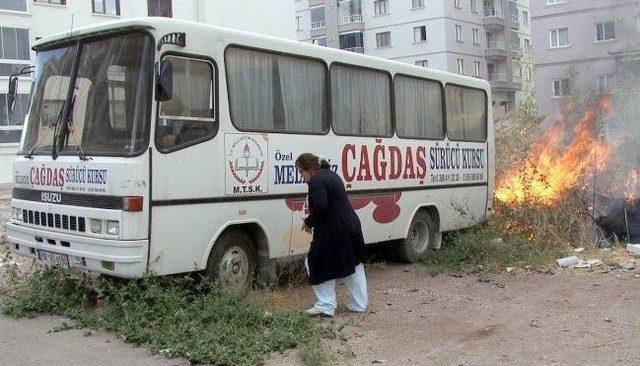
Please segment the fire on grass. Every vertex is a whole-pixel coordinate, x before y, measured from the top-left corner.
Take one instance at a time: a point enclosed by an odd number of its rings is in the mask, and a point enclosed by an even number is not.
[[[558,118],[552,127],[545,131],[531,146],[527,158],[514,164],[507,173],[500,177],[496,189],[496,198],[506,203],[514,203],[533,202],[548,205],[552,205],[562,198],[569,191],[577,187],[584,182],[584,178],[602,171],[607,167],[607,162],[613,149],[596,136],[596,122],[611,112],[612,106],[611,100],[607,98],[601,98],[594,108],[587,109],[574,124],[565,117]]]

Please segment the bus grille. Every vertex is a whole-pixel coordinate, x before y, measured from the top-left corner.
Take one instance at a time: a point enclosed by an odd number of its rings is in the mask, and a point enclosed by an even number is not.
[[[57,214],[23,209],[23,221],[26,223],[46,227],[61,229],[80,232],[85,232],[86,228],[84,217]]]

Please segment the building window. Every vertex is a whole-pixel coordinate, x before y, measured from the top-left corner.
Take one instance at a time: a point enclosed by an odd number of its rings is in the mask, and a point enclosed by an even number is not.
[[[566,78],[564,79],[557,79],[552,81],[553,91],[553,96],[557,98],[566,97],[571,95],[570,92],[570,79]]]
[[[66,5],[66,0],[34,0],[34,3],[36,3],[51,4],[56,5]]]
[[[428,68],[429,66],[428,60],[417,60],[419,61],[415,61],[415,65],[418,66],[424,67]]]
[[[344,33],[339,35],[339,43],[340,49],[349,51],[353,52],[364,53],[363,42],[363,33],[359,31],[355,32]]]
[[[521,52],[522,48],[521,47],[521,41],[518,33],[516,32],[511,32],[510,35],[511,40],[509,48],[514,52],[517,53]]]
[[[531,51],[531,43],[530,39],[524,39],[524,42],[525,52],[527,52]]]
[[[481,62],[479,61],[474,61],[474,75],[472,76],[479,77],[481,76]]]
[[[311,21],[311,29],[317,29],[324,28],[325,26],[325,10],[324,6],[319,6],[321,7],[315,7],[310,9]]]
[[[120,0],[92,0],[93,13],[99,14],[112,15],[118,16],[121,15],[120,10]]]
[[[523,9],[522,14],[522,18],[524,26],[529,24],[529,16],[528,11],[524,11]]]
[[[6,27],[0,27],[0,76],[9,76],[20,71],[24,67],[29,65],[30,61],[30,53],[29,32],[27,29]]]
[[[7,94],[0,94],[0,144],[5,143],[16,143],[20,141],[24,120],[26,114],[28,110],[29,94],[18,94],[12,111],[9,111],[8,98]]]
[[[455,25],[455,31],[456,41],[462,42],[463,40],[463,29],[461,25]]]
[[[243,131],[323,133],[328,128],[326,114],[327,95],[326,90],[326,70],[323,62],[306,58],[289,56],[229,46],[226,51],[225,61],[228,75],[228,89],[232,123]]]
[[[470,0],[470,8],[471,12],[477,12],[477,0]]]
[[[457,59],[457,73],[463,75],[464,75],[464,60],[462,59]]]
[[[546,3],[548,5],[562,4],[568,2],[568,0],[547,0]]]
[[[598,77],[598,93],[603,94],[612,92],[613,87],[614,83],[614,75],[612,74],[603,74]]]
[[[389,7],[388,0],[378,0],[374,1],[374,14],[377,15],[384,15],[389,13]]]
[[[378,48],[391,46],[391,39],[390,32],[382,32],[380,33],[376,33],[376,43]]]
[[[480,44],[479,37],[479,30],[474,28],[472,31],[473,43],[477,45]]]
[[[414,43],[422,42],[426,41],[426,26],[418,26],[420,27],[415,27],[413,28],[414,38]]]
[[[461,6],[461,0],[454,0],[454,7],[459,9],[463,8]]]
[[[611,40],[615,39],[615,25],[614,21],[608,21],[606,22],[601,22],[596,24],[596,41],[604,41]]]
[[[312,39],[312,44],[318,45],[321,46],[326,46],[327,44],[327,40],[326,36],[321,36],[323,37],[317,37]]]
[[[296,27],[297,31],[298,31],[302,30],[301,21],[301,16],[296,16]]]
[[[27,0],[0,0],[0,10],[16,11],[21,12],[26,12],[27,10]]]
[[[340,24],[347,24],[355,22],[362,22],[362,17],[361,0],[342,0],[338,2],[339,20]]]
[[[556,28],[558,29],[553,29],[549,31],[550,39],[550,47],[553,48],[564,47],[569,46],[568,28]]]
[[[412,7],[413,9],[424,8],[424,0],[412,0]]]
[[[163,17],[172,18],[172,0],[148,0],[148,12],[149,16]]]

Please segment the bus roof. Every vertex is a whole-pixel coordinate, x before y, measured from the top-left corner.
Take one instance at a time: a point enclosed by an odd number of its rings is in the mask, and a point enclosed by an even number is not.
[[[175,31],[193,30],[199,32],[214,32],[222,37],[229,36],[239,37],[251,41],[260,41],[268,43],[273,51],[291,52],[290,50],[300,51],[304,55],[320,58],[327,57],[333,59],[339,59],[343,63],[346,57],[356,63],[365,62],[369,64],[373,61],[382,69],[387,68],[413,70],[435,79],[445,79],[450,82],[468,85],[490,91],[489,83],[485,80],[473,77],[433,69],[393,60],[311,44],[304,42],[264,35],[235,29],[227,28],[191,21],[160,17],[137,17],[100,23],[54,34],[36,41],[33,46],[34,50],[68,40],[81,38],[91,35],[116,32],[128,29],[145,29],[152,30],[158,27],[165,28],[173,26],[181,29]]]

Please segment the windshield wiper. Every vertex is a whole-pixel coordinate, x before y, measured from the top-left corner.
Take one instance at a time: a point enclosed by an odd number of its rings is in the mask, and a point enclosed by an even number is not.
[[[69,134],[72,133],[75,140],[75,132],[73,129],[71,119],[75,104],[76,95],[75,90],[69,102],[65,101],[63,105],[57,120],[54,133],[54,139],[52,149],[52,158],[56,160],[62,148],[68,146]],[[79,158],[84,161],[89,159],[84,153],[78,141],[74,142]]]
[[[35,150],[38,145],[37,142],[36,142],[27,153],[26,155],[25,153],[25,158],[29,159],[33,159],[33,155]]]
[[[82,142],[78,140],[73,124],[70,117],[72,116],[74,109],[76,96],[74,92],[70,105],[69,110],[69,117],[67,117],[67,122],[65,125],[65,147],[68,143],[69,134],[71,134],[74,140],[74,145],[77,151],[79,159],[85,161],[89,159],[84,152],[81,145]]]
[[[54,127],[53,139],[52,148],[52,157],[55,153],[56,145],[55,143],[58,126],[60,125],[64,110],[67,104],[66,99],[62,105],[57,115],[55,124],[50,124],[49,127]],[[33,155],[35,151],[39,146],[40,136],[40,132],[38,132],[38,138],[37,140],[30,149],[25,156],[24,158],[33,159]],[[57,158],[57,153],[54,158]]]
[[[59,112],[58,113],[54,127],[53,139],[52,146],[52,158],[56,160],[63,145],[67,137],[67,133],[62,131],[67,131],[66,125],[70,114],[68,113],[70,102],[69,104],[67,98],[63,103]]]

